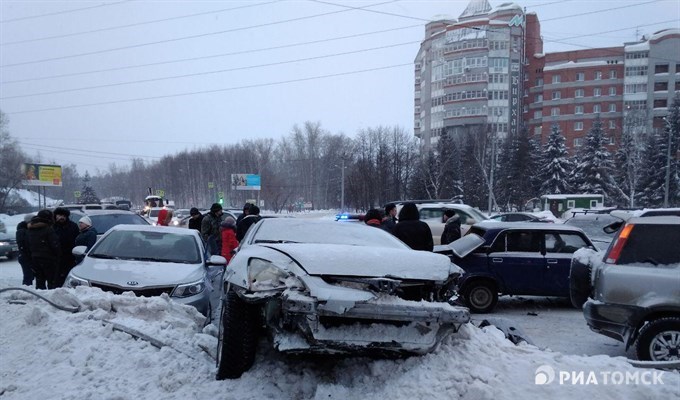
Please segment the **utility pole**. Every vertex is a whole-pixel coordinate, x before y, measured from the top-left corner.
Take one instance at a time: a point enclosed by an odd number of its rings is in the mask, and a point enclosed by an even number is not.
[[[341,165],[342,172],[341,173],[341,212],[344,212],[345,208],[345,203],[344,199],[345,199],[344,193],[345,185],[345,158],[344,153],[341,159],[342,160]]]
[[[667,126],[666,131],[668,134],[667,160],[666,167],[665,181],[664,204],[664,208],[668,207],[669,188],[670,180],[670,175],[671,153],[671,145],[672,133],[669,119],[664,118]]]

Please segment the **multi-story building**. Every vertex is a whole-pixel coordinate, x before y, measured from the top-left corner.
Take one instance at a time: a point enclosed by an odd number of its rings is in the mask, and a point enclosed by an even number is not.
[[[680,88],[680,29],[668,29],[656,33],[649,38],[622,46],[550,53],[544,53],[539,21],[536,13],[526,13],[516,4],[506,2],[493,10],[487,0],[471,0],[459,19],[441,18],[426,25],[426,34],[415,61],[415,89],[414,130],[424,150],[435,147],[439,137],[444,133],[455,135],[468,132],[507,134],[525,127],[541,141],[546,141],[553,124],[558,124],[566,139],[567,147],[573,152],[582,144],[596,117],[600,118],[613,150],[623,129],[633,129],[641,133],[663,128],[665,116],[675,94]]]
[[[493,10],[487,0],[472,0],[457,21],[452,18],[443,18],[426,25],[426,37],[415,60],[415,135],[420,138],[424,150],[435,146],[440,136],[445,133],[455,135],[469,132],[490,130],[501,135],[518,130],[522,123],[523,81],[526,26],[537,21],[536,17],[527,19],[522,9],[517,4],[505,3]]]

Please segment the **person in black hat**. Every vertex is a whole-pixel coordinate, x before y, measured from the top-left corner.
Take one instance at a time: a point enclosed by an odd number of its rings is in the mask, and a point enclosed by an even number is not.
[[[55,281],[55,286],[62,286],[66,277],[76,263],[75,257],[70,253],[75,245],[75,240],[79,233],[79,228],[77,224],[69,219],[70,211],[66,208],[58,207],[53,212],[55,221],[53,228],[59,238],[61,251],[61,256],[58,267],[57,274]]]
[[[223,219],[223,207],[218,203],[213,203],[210,209],[210,212],[205,215],[201,223],[201,234],[208,247],[209,253],[212,255],[220,255],[221,236],[220,233],[220,225]]]
[[[190,217],[188,225],[189,229],[194,229],[200,232],[201,230],[201,224],[204,216],[200,212],[197,208],[194,207],[190,209]]]
[[[34,270],[36,283],[36,289],[52,289],[56,287],[55,282],[61,251],[59,239],[53,228],[53,215],[51,211],[45,209],[39,211],[37,216],[33,217],[27,225],[27,237],[28,249],[31,255],[31,263]]]
[[[249,212],[249,210],[252,204],[250,203],[245,203],[243,207],[243,213],[237,217],[236,222],[237,227],[238,225],[243,219],[243,218],[247,216]]]
[[[259,207],[251,204],[248,210],[248,214],[237,224],[236,236],[239,243],[242,241],[250,227],[261,219]]]

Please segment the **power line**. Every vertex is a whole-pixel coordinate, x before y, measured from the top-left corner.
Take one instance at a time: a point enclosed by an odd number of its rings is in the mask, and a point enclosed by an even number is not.
[[[580,16],[591,15],[597,13],[607,12],[615,10],[633,7],[657,2],[662,0],[653,0],[645,2],[627,5],[600,10],[595,11],[587,12],[565,16],[556,17],[540,21],[541,23],[550,21],[576,17]]]
[[[80,149],[63,147],[47,145],[32,143],[27,143],[23,141],[19,140],[18,142],[23,145],[27,146],[31,146],[38,149],[43,148],[47,150],[62,150],[76,152],[81,152],[84,154],[74,153],[65,153],[67,154],[83,156],[88,157],[95,157],[100,158],[102,157],[114,159],[122,159],[119,157],[134,158],[162,159],[162,157],[142,155],[109,152],[90,150],[82,150]],[[118,158],[110,157],[111,156],[118,156]]]
[[[105,69],[95,70],[33,78],[0,82],[2,84],[7,84],[25,82],[82,75],[145,67],[200,60],[253,53],[295,47],[312,44],[316,44],[346,39],[359,37],[415,28],[422,28],[421,24],[406,26],[356,34],[316,40],[269,47],[254,49],[196,57],[171,60],[152,63],[132,65]]]
[[[179,41],[235,32],[265,27],[304,20],[352,11],[354,9],[344,9],[336,11],[282,20],[266,23],[231,29],[181,37],[137,44],[93,51],[69,55],[10,64],[0,65],[0,68],[4,68],[20,66],[40,63],[59,60],[74,58],[105,53],[110,52],[143,47]],[[400,0],[391,0],[385,2],[377,3],[361,7],[366,8],[392,3]]]
[[[119,2],[102,4],[98,5],[85,7],[76,9],[66,10],[55,12],[17,18],[5,20],[1,20],[0,23],[4,23],[15,22],[25,20],[38,18],[42,17],[51,16],[69,13],[82,11],[97,8],[110,6],[128,2],[132,1],[130,0],[117,1]]]
[[[84,87],[28,94],[21,95],[0,97],[1,100],[40,96],[47,95],[65,93],[78,91],[111,87],[134,84],[154,82],[158,81],[191,77],[210,75],[214,74],[274,66],[328,58],[379,50],[420,43],[420,41],[412,41],[395,44],[331,54],[270,63],[209,71],[156,78],[122,82]]]
[[[175,20],[220,13],[241,9],[256,7],[270,4],[282,1],[283,0],[274,0],[268,2],[253,4],[249,4],[242,6],[227,8],[205,12],[191,14],[141,22],[104,28],[97,29],[66,34],[49,36],[45,37],[0,43],[0,46],[5,46],[28,43],[47,40],[70,37],[121,29]]]
[[[179,93],[167,95],[156,96],[128,99],[100,102],[66,106],[54,107],[41,109],[25,110],[5,113],[9,115],[58,110],[68,109],[111,104],[115,104],[140,101],[188,96],[192,95],[214,93],[237,90],[286,84],[334,77],[343,76],[396,68],[407,66],[413,66],[412,62],[411,63],[400,64],[353,71],[295,79],[234,87],[216,89],[201,91]]]

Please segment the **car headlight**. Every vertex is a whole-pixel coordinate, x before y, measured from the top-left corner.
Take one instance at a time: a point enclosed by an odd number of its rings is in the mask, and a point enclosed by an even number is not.
[[[261,291],[281,289],[286,287],[286,281],[289,276],[289,273],[277,267],[272,263],[266,260],[258,258],[251,258],[248,263],[248,289],[252,291]]]
[[[172,293],[171,297],[187,297],[196,295],[204,291],[206,286],[204,280],[199,281],[187,284],[178,285]]]
[[[78,277],[70,273],[69,273],[65,281],[64,286],[64,287],[73,288],[80,286],[88,286],[89,288],[90,284],[89,281]]]

